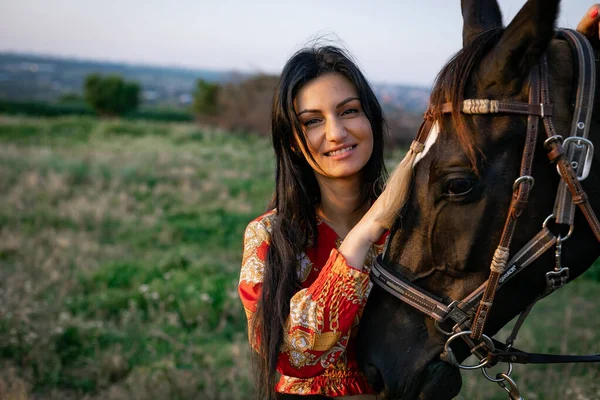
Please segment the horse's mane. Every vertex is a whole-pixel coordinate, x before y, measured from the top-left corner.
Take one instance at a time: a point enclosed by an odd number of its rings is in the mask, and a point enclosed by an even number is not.
[[[450,129],[447,119],[443,119],[439,109],[435,110],[433,116],[440,125],[440,133],[455,132],[456,137],[474,168],[477,169],[477,153],[481,151],[477,146],[475,137],[476,131],[468,129],[464,114],[461,113],[461,104],[464,99],[467,86],[472,80],[474,70],[488,53],[497,43],[503,32],[500,27],[482,32],[452,57],[437,75],[430,98],[430,106],[433,107],[452,102],[452,109],[451,124],[454,129]]]

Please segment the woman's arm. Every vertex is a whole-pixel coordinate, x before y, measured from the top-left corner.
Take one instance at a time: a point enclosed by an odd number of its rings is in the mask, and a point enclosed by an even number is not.
[[[290,314],[286,321],[283,341],[278,362],[278,369],[283,375],[306,378],[321,374],[329,365],[336,363],[345,352],[349,340],[352,327],[358,322],[358,315],[364,307],[371,287],[368,274],[348,264],[344,256],[334,249],[318,277],[312,285],[297,292],[290,301]],[[244,239],[244,250],[241,275],[238,290],[248,318],[250,342],[255,350],[259,349],[260,337],[258,328],[253,332],[252,320],[259,307],[267,253],[269,248],[271,227],[269,220],[261,219],[248,224]],[[264,323],[276,323],[268,320]]]

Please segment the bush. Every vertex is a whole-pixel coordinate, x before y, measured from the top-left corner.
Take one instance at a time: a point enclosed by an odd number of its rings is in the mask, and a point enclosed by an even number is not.
[[[91,74],[86,77],[84,85],[84,96],[87,103],[99,114],[109,116],[113,116],[122,115],[132,111],[136,110],[139,104],[139,97],[140,87],[137,83],[131,82],[125,82],[121,77],[116,75],[104,77],[97,74]]]
[[[194,111],[199,121],[211,125],[230,131],[243,131],[268,134],[270,130],[271,103],[274,89],[278,80],[278,76],[262,75],[257,75],[238,82],[233,82],[220,86],[199,82],[197,91],[195,95]]]
[[[219,91],[219,85],[212,83],[210,83],[202,79],[198,79],[196,83],[196,88],[193,95],[194,100],[193,105],[193,110],[195,114],[207,116],[215,116],[219,111],[218,97]]]

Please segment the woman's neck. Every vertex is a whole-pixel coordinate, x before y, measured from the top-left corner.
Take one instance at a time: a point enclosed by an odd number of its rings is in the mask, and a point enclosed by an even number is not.
[[[318,206],[317,213],[326,223],[332,227],[339,237],[343,239],[346,235],[362,217],[370,207],[370,203],[361,204],[361,192],[360,181],[357,179],[318,179],[321,197],[321,201]]]

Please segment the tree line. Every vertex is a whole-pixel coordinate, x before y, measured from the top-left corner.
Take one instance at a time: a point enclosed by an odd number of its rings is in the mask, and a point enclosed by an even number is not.
[[[191,107],[191,111],[199,122],[205,123],[229,130],[243,130],[264,133],[268,132],[270,101],[278,76],[264,75],[258,75],[240,81],[220,84],[197,79],[193,94],[193,103]],[[100,116],[121,116],[137,110],[141,102],[140,97],[141,88],[137,82],[125,81],[122,77],[114,75],[103,76],[98,74],[91,74],[86,77],[83,90],[85,102]]]
[[[193,94],[193,102],[190,110],[199,123],[216,127],[229,131],[245,131],[266,134],[270,132],[270,112],[272,95],[278,79],[275,75],[260,74],[236,81],[221,83],[210,82],[202,79],[197,79]],[[105,76],[91,74],[86,77],[84,84],[84,98],[87,103],[100,116],[120,116],[136,111],[140,104],[140,87],[138,83],[125,81],[122,77],[113,75]],[[410,143],[421,121],[420,115],[408,113],[392,105],[384,105],[385,113],[390,132],[388,144],[405,146]]]

